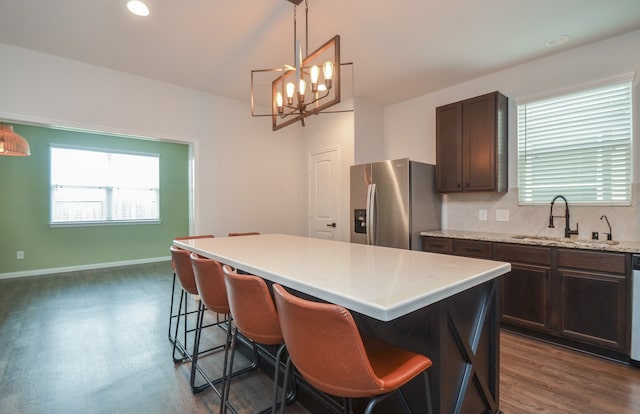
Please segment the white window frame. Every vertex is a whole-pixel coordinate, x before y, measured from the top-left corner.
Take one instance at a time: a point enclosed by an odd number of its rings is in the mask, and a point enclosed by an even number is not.
[[[517,147],[518,199],[519,205],[537,205],[548,204],[555,195],[566,195],[572,204],[588,205],[623,206],[630,206],[632,201],[633,161],[633,145],[634,87],[633,80],[635,74],[632,73],[580,86],[517,100]],[[547,191],[548,197],[543,199],[530,196],[531,192],[527,189],[525,180],[532,182],[530,170],[532,166],[531,159],[527,165],[527,157],[531,157],[532,143],[526,146],[526,134],[524,134],[524,124],[523,111],[527,105],[536,104],[576,94],[580,94],[601,88],[622,84],[629,84],[629,98],[628,141],[625,141],[626,149],[623,145],[622,158],[623,169],[621,173],[615,173],[615,180],[622,180],[622,192],[611,199],[596,199],[595,194],[593,199],[585,200],[586,196],[571,191],[578,188],[581,184],[577,180],[564,187],[557,187],[557,191],[553,190]],[[554,188],[554,183],[549,182],[548,188]],[[611,189],[607,187],[606,193],[610,193]],[[566,151],[567,155],[576,153]]]
[[[130,152],[110,149],[52,144],[49,152],[50,169],[49,192],[50,190],[49,219],[51,227],[112,225],[133,224],[157,224],[161,222],[160,215],[160,154]],[[56,178],[53,156],[54,150],[64,150],[94,152],[110,156],[139,157],[139,161],[146,161],[152,164],[157,163],[157,175],[144,185],[137,183],[135,179],[127,180],[123,179],[122,170],[109,164],[104,175],[100,177],[99,184],[83,179]],[[56,217],[61,215],[55,213],[56,191],[65,188],[70,189],[87,190],[92,191],[100,201],[93,200],[93,204],[100,204],[99,210],[104,211],[103,218],[98,219],[94,217],[64,220]],[[116,207],[113,200],[116,193],[126,191],[142,191],[150,194],[152,208],[145,207],[151,213],[146,217],[128,218],[114,217]],[[87,164],[78,167],[78,171],[74,172],[73,176],[84,175],[90,176],[89,170],[92,166]],[[134,177],[141,170],[133,167],[131,171],[125,171],[126,177]],[[60,180],[63,182],[53,182]]]

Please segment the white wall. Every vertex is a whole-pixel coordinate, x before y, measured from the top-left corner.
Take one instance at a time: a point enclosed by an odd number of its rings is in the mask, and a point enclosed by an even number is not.
[[[384,160],[386,159],[384,152],[384,107],[358,97],[356,101],[354,140],[354,164],[359,164]]]
[[[340,179],[338,195],[338,214],[334,240],[349,241],[351,220],[349,212],[349,171],[354,162],[354,112],[345,112],[347,113],[328,114],[311,117],[307,119],[307,125],[304,129],[304,139],[307,155],[333,148],[338,148],[340,175]]]
[[[7,45],[0,44],[0,120],[66,127],[143,137],[193,143],[195,158],[195,215],[194,232],[223,235],[230,231],[256,230],[263,232],[278,232],[306,235],[306,211],[300,208],[306,201],[306,165],[300,133],[295,130],[272,133],[269,119],[251,117],[249,104],[177,86]]]
[[[516,146],[517,139],[515,115],[515,101],[523,98],[609,78],[632,72],[637,74],[634,82],[635,108],[634,120],[638,121],[638,80],[640,72],[640,55],[636,52],[640,39],[640,30],[537,60],[385,108],[385,154],[389,158],[407,157],[424,162],[435,163],[435,107],[497,90],[510,97],[509,134],[509,192],[503,195],[491,193],[448,195],[445,204],[446,213],[442,228],[498,232],[533,234],[562,235],[562,228],[547,229],[549,206],[529,207],[519,207],[517,203]],[[607,226],[599,219],[602,214],[607,214],[612,224],[614,239],[623,240],[640,240],[640,231],[638,199],[638,184],[634,185],[633,207],[571,207],[571,224],[580,223],[580,237],[589,239],[591,231],[605,232]],[[640,182],[638,134],[636,127],[634,134],[634,184]],[[510,211],[510,222],[495,222],[495,209],[506,209]],[[483,222],[478,220],[478,209],[487,209],[489,221]]]

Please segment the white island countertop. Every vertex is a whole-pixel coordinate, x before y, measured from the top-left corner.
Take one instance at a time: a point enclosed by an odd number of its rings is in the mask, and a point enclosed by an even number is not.
[[[299,291],[382,321],[389,321],[424,307],[500,276],[510,271],[510,263],[422,252],[294,236],[278,234],[264,234],[253,236],[175,240],[175,245]]]

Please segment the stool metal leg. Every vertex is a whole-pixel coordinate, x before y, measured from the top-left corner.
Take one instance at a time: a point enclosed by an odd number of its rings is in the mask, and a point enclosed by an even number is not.
[[[179,344],[178,337],[178,333],[180,328],[180,324],[183,300],[185,299],[186,292],[182,291],[180,294],[179,307],[179,312],[177,318],[175,329],[173,337],[173,351],[172,356],[174,363],[182,361],[186,356],[186,352],[182,344]],[[180,352],[182,357],[176,359],[176,352],[177,348]],[[186,307],[186,302],[185,305],[185,314],[184,316],[185,320],[184,322],[186,327],[187,322]],[[186,340],[186,333],[185,338]]]
[[[174,315],[173,311],[174,301],[175,290],[176,278],[176,274],[174,271],[173,276],[170,304],[169,316],[168,331],[168,337],[170,341],[174,341],[173,340],[171,333],[171,328],[173,321],[173,319],[178,315]]]
[[[227,360],[229,349],[232,344],[232,319],[225,320],[212,324],[204,326],[204,314],[206,309],[203,303],[201,305],[198,317],[198,326],[196,329],[196,337],[194,341],[194,347],[190,377],[190,385],[194,394],[211,387],[221,399],[223,402],[224,384],[224,379],[227,368]],[[209,351],[218,350],[224,348],[225,351],[223,375],[216,379],[211,379],[198,364],[199,355]],[[202,329],[213,325],[217,325],[226,330],[226,339],[224,345],[219,345],[206,351],[199,351]],[[257,368],[258,358],[257,351],[254,346],[254,357],[252,362],[249,366],[232,373],[232,377],[246,373]],[[198,386],[195,385],[195,380],[196,370],[203,378],[205,383]],[[223,383],[222,392],[214,385]],[[235,409],[231,408],[233,413],[236,413]]]

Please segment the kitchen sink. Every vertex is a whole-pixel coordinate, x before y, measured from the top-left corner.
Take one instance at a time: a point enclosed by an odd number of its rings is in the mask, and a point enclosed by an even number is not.
[[[519,240],[528,241],[547,241],[554,242],[569,243],[579,245],[616,245],[620,243],[618,241],[604,240],[578,239],[572,239],[560,237],[556,237],[533,235],[515,235],[510,238]]]
[[[599,240],[583,239],[580,239],[576,240],[572,240],[570,241],[577,244],[590,245],[616,245],[620,243],[618,241],[606,240]]]
[[[534,235],[528,236],[530,235],[516,235],[511,237],[511,238],[521,240],[530,240],[537,241],[535,240],[546,241],[570,241],[570,239],[565,239],[557,237],[542,236]]]

